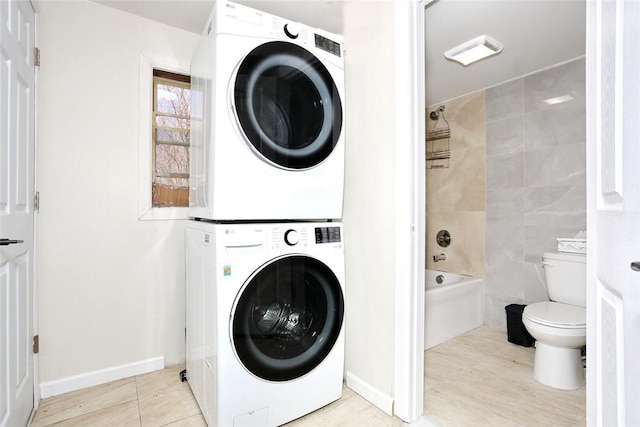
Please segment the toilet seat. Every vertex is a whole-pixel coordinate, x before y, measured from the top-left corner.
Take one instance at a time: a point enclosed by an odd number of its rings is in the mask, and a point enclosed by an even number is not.
[[[542,302],[531,304],[525,307],[523,314],[530,321],[541,325],[555,328],[570,329],[582,329],[586,328],[586,309],[582,307],[550,301],[548,302]]]

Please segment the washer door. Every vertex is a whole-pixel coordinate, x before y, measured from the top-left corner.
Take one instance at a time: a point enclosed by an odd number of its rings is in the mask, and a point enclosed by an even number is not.
[[[322,362],[332,349],[340,333],[344,312],[343,294],[338,280],[333,272],[324,263],[306,256],[294,255],[279,258],[267,264],[254,273],[242,291],[232,314],[232,344],[241,363],[257,377],[272,381],[286,381],[300,377],[311,371]]]
[[[342,127],[342,110],[341,101],[334,82],[329,72],[315,56],[300,46],[285,42],[270,42],[257,47],[247,55],[240,65],[236,78],[234,89],[235,111],[242,130],[252,147],[268,162],[285,169],[307,169],[319,164],[329,156],[337,143]]]

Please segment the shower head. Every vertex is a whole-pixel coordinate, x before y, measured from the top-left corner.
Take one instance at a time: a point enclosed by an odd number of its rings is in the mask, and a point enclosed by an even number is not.
[[[442,105],[430,113],[430,116],[431,120],[436,121],[438,120],[441,112],[444,112],[446,106]]]

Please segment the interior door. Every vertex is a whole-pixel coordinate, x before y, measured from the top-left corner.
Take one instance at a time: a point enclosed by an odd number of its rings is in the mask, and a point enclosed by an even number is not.
[[[0,426],[23,426],[27,424],[34,406],[34,356],[32,350],[34,308],[34,216],[33,212],[35,152],[34,87],[35,73],[34,62],[35,13],[29,1],[4,1],[0,2],[0,240],[0,277]]]
[[[588,425],[640,425],[640,406],[637,399],[640,394],[640,239],[640,57],[640,2],[633,0],[597,0],[587,2],[587,87],[590,100],[588,114],[588,162],[589,172],[588,227],[589,251],[588,320],[587,391]]]

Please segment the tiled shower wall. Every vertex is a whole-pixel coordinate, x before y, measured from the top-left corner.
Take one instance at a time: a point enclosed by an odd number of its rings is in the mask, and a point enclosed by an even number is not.
[[[490,88],[485,90],[486,112],[486,248],[485,283],[485,325],[506,328],[505,305],[512,303],[531,303],[548,299],[544,282],[544,272],[540,263],[543,252],[556,250],[556,237],[573,237],[580,231],[586,229],[586,155],[585,62],[582,58]],[[569,94],[572,100],[551,106],[543,101]]]
[[[480,277],[484,277],[485,255],[485,108],[484,90],[429,107],[426,112],[426,127],[431,131],[435,122],[429,119],[429,113],[441,105],[445,106],[444,115],[449,124],[451,131],[449,142],[451,153],[448,168],[426,169],[426,220],[427,224],[426,245],[426,268]],[[452,237],[450,247],[443,248],[437,245],[436,236],[439,230],[448,230]],[[443,261],[433,262],[433,255],[443,253],[448,257]]]

